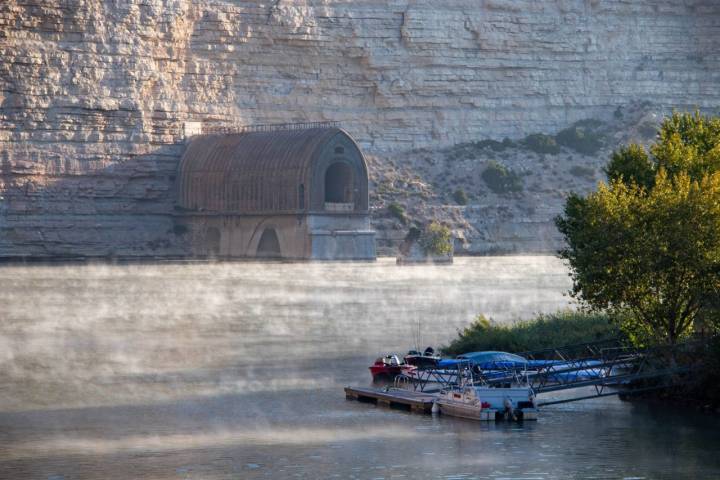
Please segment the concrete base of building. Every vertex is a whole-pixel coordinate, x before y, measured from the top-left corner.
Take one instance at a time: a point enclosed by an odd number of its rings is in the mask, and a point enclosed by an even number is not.
[[[179,217],[177,221],[189,235],[191,252],[193,256],[227,258],[268,258],[322,260],[372,260],[376,259],[375,232],[370,229],[369,216],[365,214],[319,212],[311,214],[284,215],[210,215],[196,214]]]
[[[335,231],[314,231],[310,233],[312,249],[310,258],[316,260],[376,260],[375,241],[375,232],[368,230],[337,230]]]

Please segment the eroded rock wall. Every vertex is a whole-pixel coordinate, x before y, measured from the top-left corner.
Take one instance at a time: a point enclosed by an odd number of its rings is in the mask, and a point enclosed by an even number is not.
[[[270,2],[191,0],[3,0],[0,11],[0,256],[183,254],[183,238],[173,226],[173,185],[176,165],[183,148],[183,123],[191,120],[211,125],[337,120],[367,149],[382,160],[417,147],[437,148],[484,138],[520,137],[533,132],[553,132],[583,118],[609,119],[617,107],[642,99],[664,107],[715,108],[720,98],[720,4],[712,0],[457,0],[440,4],[434,0],[274,0]]]

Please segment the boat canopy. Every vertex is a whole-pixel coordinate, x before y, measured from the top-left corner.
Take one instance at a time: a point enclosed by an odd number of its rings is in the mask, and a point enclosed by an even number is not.
[[[521,356],[507,352],[493,351],[480,351],[467,353],[457,356],[457,360],[466,360],[473,364],[483,369],[502,368],[523,368],[527,366],[528,360]]]
[[[444,369],[455,369],[470,366],[472,362],[466,359],[443,359],[438,361],[437,368]]]

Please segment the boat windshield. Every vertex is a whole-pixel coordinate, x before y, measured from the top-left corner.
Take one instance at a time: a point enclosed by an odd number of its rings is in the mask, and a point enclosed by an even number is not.
[[[387,355],[389,356],[384,357],[383,362],[384,364],[392,366],[396,366],[400,365],[399,358],[395,355]]]

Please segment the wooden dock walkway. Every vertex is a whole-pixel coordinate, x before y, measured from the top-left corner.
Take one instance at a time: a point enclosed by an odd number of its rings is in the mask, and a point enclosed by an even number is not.
[[[410,411],[420,413],[431,413],[433,402],[437,397],[433,394],[393,388],[385,389],[386,388],[348,387],[344,388],[347,399],[362,401],[390,407],[409,409]]]

